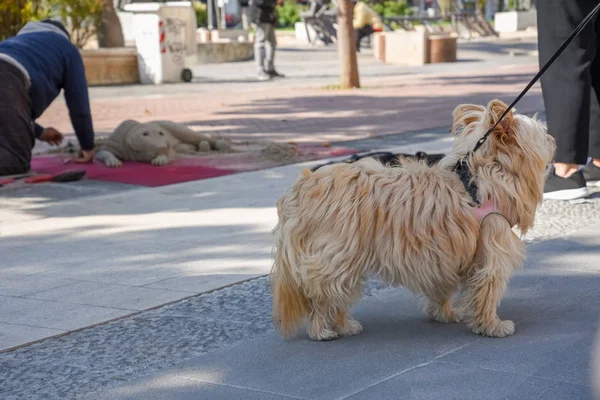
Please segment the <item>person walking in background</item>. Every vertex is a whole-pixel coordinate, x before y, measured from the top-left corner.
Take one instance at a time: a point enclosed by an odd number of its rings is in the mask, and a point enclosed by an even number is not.
[[[541,78],[542,90],[547,117],[549,133],[556,139],[557,147],[554,164],[547,179],[544,190],[544,199],[571,200],[589,195],[587,185],[600,185],[600,23],[597,17],[579,35]],[[536,2],[537,12],[539,59],[540,65],[545,64],[576,27],[597,4],[597,0],[545,0]]]
[[[276,5],[281,4],[281,0],[250,0],[249,6],[250,15],[250,19],[255,32],[254,44],[255,58],[258,70],[258,80],[263,81],[278,77],[284,77],[284,75],[278,73],[275,68],[274,64],[276,44],[275,28],[277,23],[277,16]]]
[[[360,44],[363,38],[367,37],[376,32],[380,32],[383,28],[383,24],[378,14],[365,3],[359,0],[352,0],[355,2],[354,11],[353,27],[354,27],[356,39],[356,51],[360,53]]]
[[[53,145],[62,143],[63,135],[54,128],[43,128],[35,122],[63,89],[72,124],[82,150],[76,162],[92,162],[94,157],[94,134],[83,61],[79,51],[71,42],[68,33],[63,25],[56,21],[47,20],[40,22],[29,22],[16,36],[0,42],[0,87],[2,91],[0,98],[0,176],[27,173],[30,169],[32,153],[36,138]]]

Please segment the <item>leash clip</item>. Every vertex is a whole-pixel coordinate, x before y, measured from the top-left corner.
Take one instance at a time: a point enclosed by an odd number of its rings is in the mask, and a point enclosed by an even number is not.
[[[469,167],[467,161],[467,154],[459,159],[455,167],[455,172],[458,176],[462,183],[465,189],[470,196],[474,203],[472,206],[475,207],[479,207],[481,204],[478,199],[478,189],[476,185],[472,180],[472,175]]]

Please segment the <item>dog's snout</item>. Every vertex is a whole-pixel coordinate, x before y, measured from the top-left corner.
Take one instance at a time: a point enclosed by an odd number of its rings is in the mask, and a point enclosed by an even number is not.
[[[169,146],[167,143],[167,145],[157,148],[157,153],[161,155],[168,155],[169,151]]]

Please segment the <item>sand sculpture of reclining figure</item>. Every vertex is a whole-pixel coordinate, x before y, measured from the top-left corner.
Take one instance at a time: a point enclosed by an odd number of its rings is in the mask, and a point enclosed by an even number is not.
[[[102,162],[109,167],[120,167],[123,161],[148,162],[156,166],[166,165],[175,160],[179,154],[195,154],[199,152],[207,152],[212,150],[227,151],[232,148],[227,140],[196,132],[184,125],[169,121],[155,121],[147,123],[142,123],[132,120],[126,120],[118,126],[99,150],[96,155],[96,159]]]

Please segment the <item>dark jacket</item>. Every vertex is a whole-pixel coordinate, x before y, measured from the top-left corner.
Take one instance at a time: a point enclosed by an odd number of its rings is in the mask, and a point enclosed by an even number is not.
[[[44,23],[36,22],[30,22],[19,34],[0,43],[0,53],[7,55],[16,61],[28,72],[31,82],[30,92],[31,106],[31,116],[34,121],[40,116],[59,94],[63,90],[70,117],[74,130],[82,149],[89,150],[94,149],[94,134],[88,94],[88,90],[83,61],[79,51],[69,40],[66,34],[55,32]],[[35,133],[38,138],[44,130],[40,125],[35,124]]]
[[[276,8],[277,4],[276,0],[250,0],[249,5],[249,17],[251,22],[255,24],[259,24],[264,23],[275,25],[277,24],[277,13]]]

